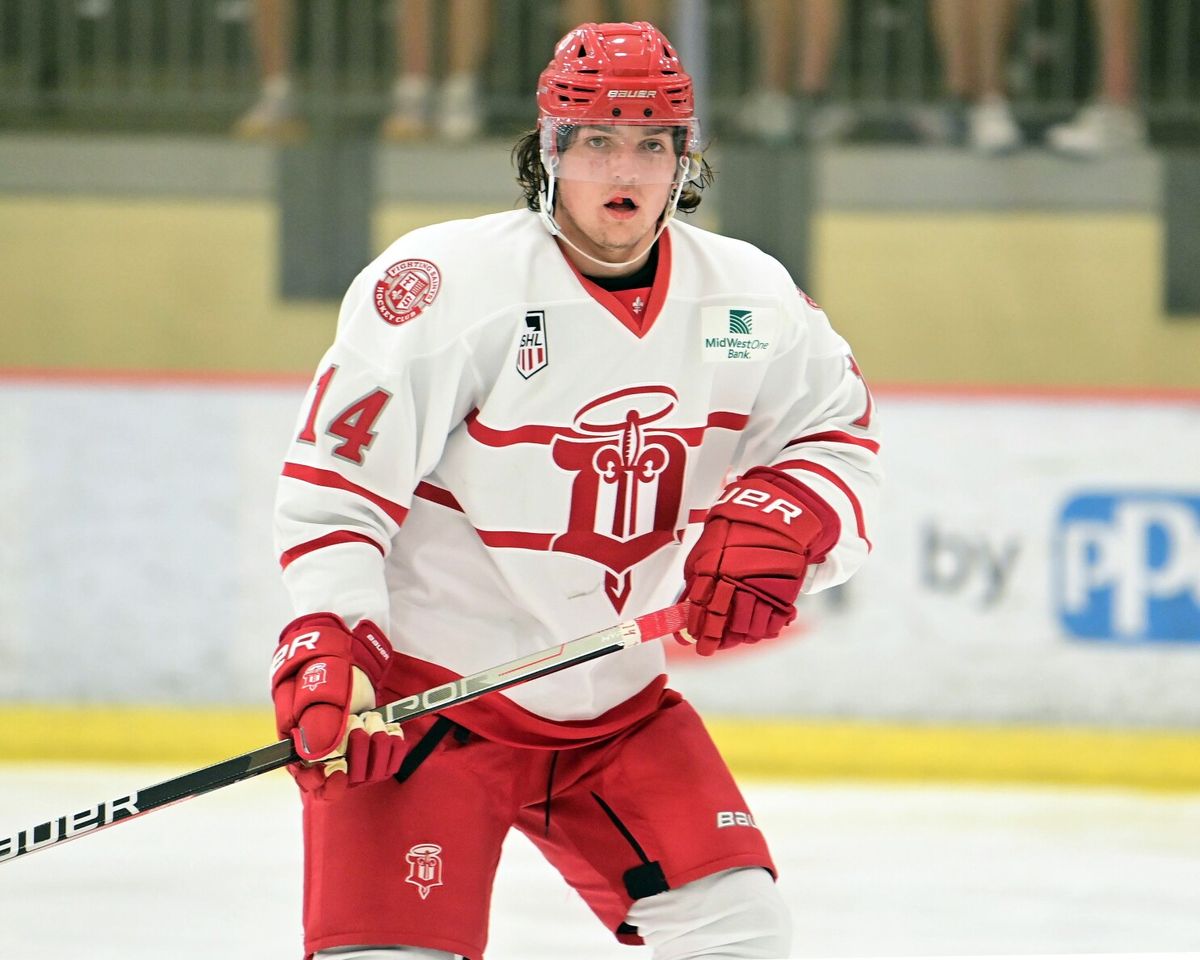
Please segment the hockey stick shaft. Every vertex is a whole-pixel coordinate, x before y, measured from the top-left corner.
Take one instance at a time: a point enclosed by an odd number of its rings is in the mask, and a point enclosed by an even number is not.
[[[371,712],[380,713],[386,722],[401,724],[549,674],[683,630],[686,623],[686,605],[677,604],[480,672],[386,704]],[[299,760],[290,738],[73,813],[41,822],[7,837],[0,837],[0,864],[127,821],[156,810],[283,767]]]

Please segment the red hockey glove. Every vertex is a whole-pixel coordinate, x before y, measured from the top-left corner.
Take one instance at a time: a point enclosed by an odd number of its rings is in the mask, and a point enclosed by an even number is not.
[[[786,475],[769,468],[756,468],[727,487],[708,514],[700,537],[684,562],[684,599],[690,602],[687,630],[701,655],[706,656],[731,646],[773,638],[796,616],[795,605],[809,563],[820,561],[837,536],[837,516]]]
[[[283,629],[272,663],[272,689],[279,737],[291,737],[305,765],[293,765],[292,773],[303,790],[323,790],[327,779],[340,772],[346,776],[338,779],[349,786],[389,778],[399,770],[404,754],[403,736],[398,724],[386,724],[376,713],[363,720],[356,715],[377,706],[376,693],[393,652],[384,634],[368,621],[363,621],[351,632],[337,615],[322,613],[300,617]]]

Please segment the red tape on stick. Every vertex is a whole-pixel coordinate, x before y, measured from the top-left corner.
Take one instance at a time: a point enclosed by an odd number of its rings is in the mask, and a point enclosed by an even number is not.
[[[645,638],[658,638],[681,631],[686,627],[688,606],[685,602],[649,613],[635,619],[635,623],[641,635]]]

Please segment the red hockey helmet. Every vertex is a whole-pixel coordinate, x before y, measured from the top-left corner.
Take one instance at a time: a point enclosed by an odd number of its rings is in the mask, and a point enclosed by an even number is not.
[[[553,57],[539,78],[537,97],[540,118],[612,123],[629,122],[685,123],[694,117],[693,85],[667,37],[649,22],[629,23],[585,23],[566,34],[558,44]]]
[[[643,181],[687,182],[699,172],[699,124],[695,116],[692,82],[666,36],[649,22],[628,23],[585,23],[569,32],[558,44],[552,59],[540,76],[537,93],[542,162],[551,177],[567,175],[560,162],[580,126],[636,126],[669,130],[674,152],[674,161],[660,154],[638,172]],[[608,176],[603,167],[577,168],[571,171],[572,178],[603,179]],[[652,158],[643,152],[639,158],[648,162]]]
[[[696,117],[692,82],[666,36],[649,22],[584,24],[567,33],[557,44],[553,57],[539,77],[537,92],[540,157],[545,174],[539,190],[538,213],[552,235],[563,236],[554,214],[557,179],[606,180],[615,177],[619,166],[622,179],[673,184],[652,243],[657,240],[675,211],[685,184],[700,177],[702,169],[699,123]],[[578,136],[581,127],[614,128],[590,133],[583,142]],[[593,152],[577,154],[571,146],[586,142]]]

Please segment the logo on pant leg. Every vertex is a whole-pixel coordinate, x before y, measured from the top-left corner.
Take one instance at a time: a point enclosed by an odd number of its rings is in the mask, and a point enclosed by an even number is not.
[[[410,871],[405,881],[416,886],[423,901],[427,898],[432,888],[443,884],[442,877],[442,860],[440,856],[442,849],[439,845],[430,843],[420,843],[411,847],[406,856],[406,860],[410,865]]]

